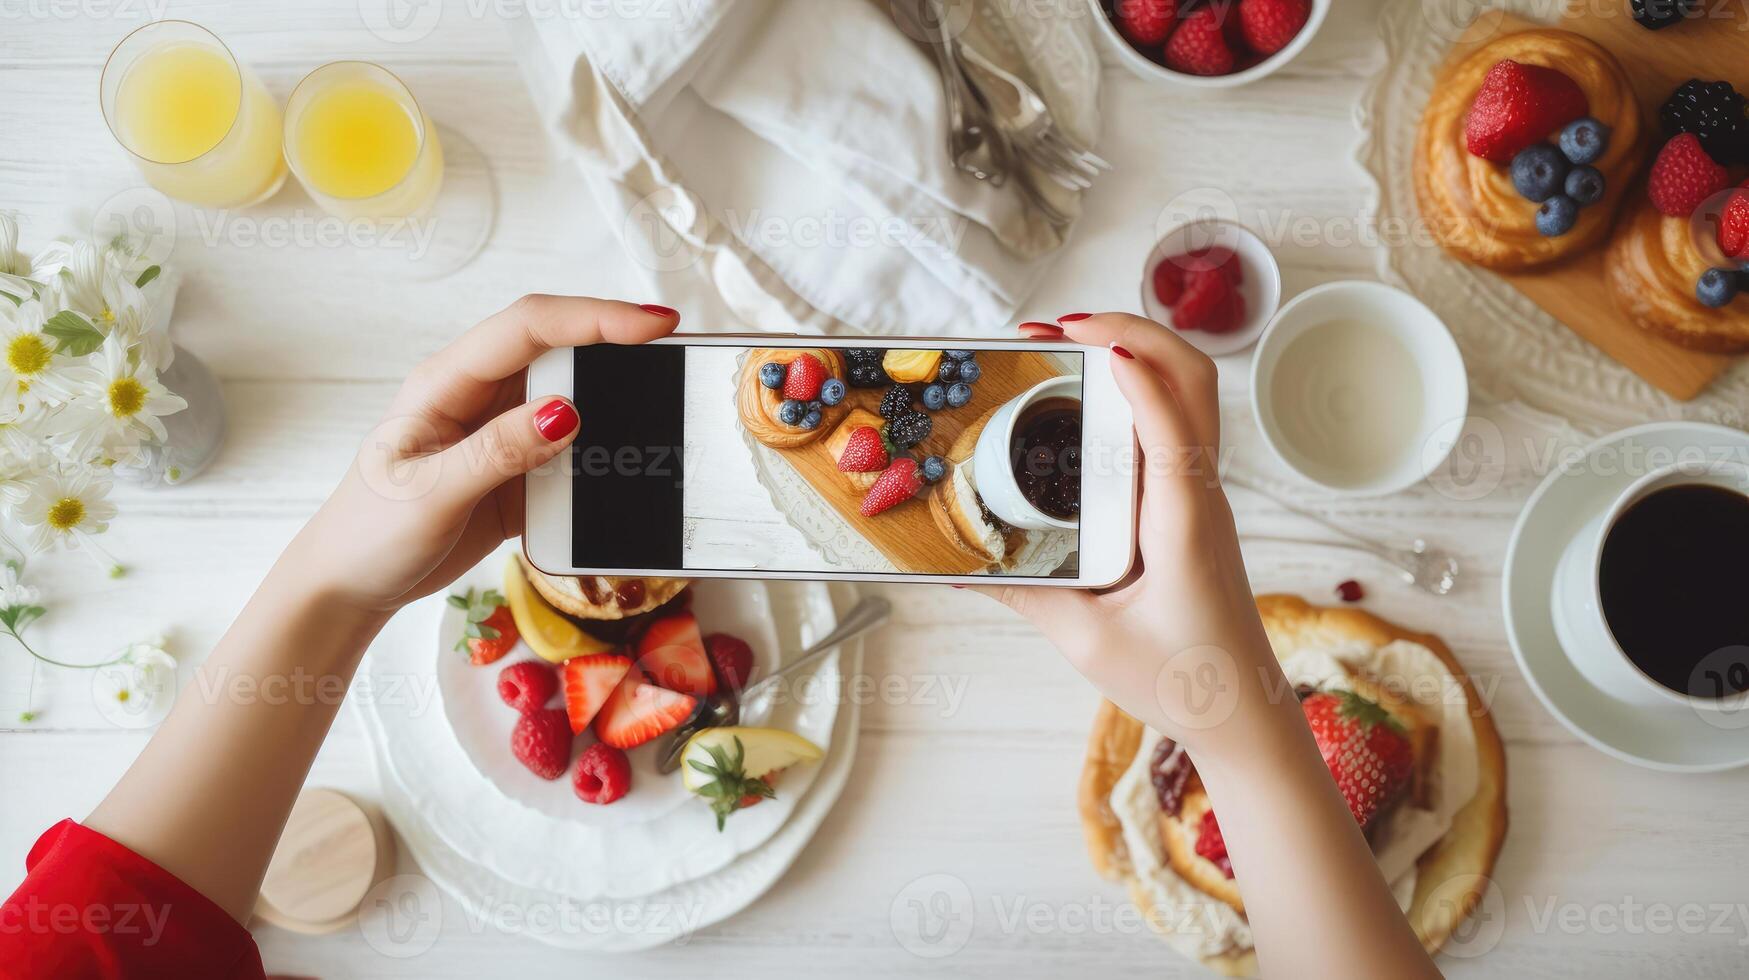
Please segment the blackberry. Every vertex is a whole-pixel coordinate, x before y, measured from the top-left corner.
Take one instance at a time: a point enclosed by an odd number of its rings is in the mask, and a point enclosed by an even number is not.
[[[1675,25],[1684,19],[1695,15],[1699,0],[1631,0],[1632,13],[1635,21],[1648,30],[1659,30]]]
[[[885,351],[878,349],[845,349],[844,354],[849,364],[880,363],[884,356]]]
[[[1670,138],[1680,133],[1694,133],[1700,140],[1703,147],[1716,162],[1727,166],[1749,163],[1749,118],[1746,114],[1746,100],[1727,81],[1708,82],[1692,78],[1678,88],[1660,110],[1659,117],[1665,137]]]
[[[931,434],[933,426],[931,418],[925,413],[909,411],[890,420],[886,428],[888,438],[897,448],[908,449],[917,445]]]
[[[890,379],[879,363],[852,363],[848,369],[847,376],[849,382],[852,386],[860,388],[875,388],[890,384]]]
[[[912,413],[913,393],[907,385],[897,384],[888,389],[881,400],[879,411],[880,416],[890,422]]]

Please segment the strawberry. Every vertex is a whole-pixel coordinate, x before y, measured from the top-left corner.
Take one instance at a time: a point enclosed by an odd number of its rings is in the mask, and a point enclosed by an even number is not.
[[[1144,46],[1161,45],[1177,23],[1179,0],[1116,0],[1114,12],[1119,29],[1133,43]]]
[[[1216,329],[1232,329],[1226,326],[1235,292],[1226,274],[1217,269],[1202,269],[1186,273],[1184,294],[1173,312],[1173,327],[1181,331]]]
[[[1717,241],[1724,254],[1734,259],[1749,259],[1749,181],[1732,193],[1722,209],[1717,230]]]
[[[916,460],[902,455],[893,461],[872,486],[861,504],[860,512],[863,517],[873,517],[905,501],[912,499],[923,485]]]
[[[696,618],[688,611],[652,622],[637,642],[637,665],[654,683],[671,690],[703,697],[716,692],[717,682],[706,653]]]
[[[1244,297],[1236,290],[1229,290],[1227,301],[1203,327],[1205,331],[1218,334],[1235,331],[1245,324],[1247,307]]]
[[[1166,43],[1164,57],[1167,67],[1175,71],[1194,75],[1209,76],[1230,74],[1235,68],[1235,56],[1223,28],[1222,12],[1209,5],[1193,11],[1185,17]]]
[[[1651,201],[1660,212],[1674,217],[1689,217],[1707,199],[1730,186],[1728,171],[1706,153],[1698,137],[1691,133],[1682,133],[1670,140],[1658,155],[1650,174],[1648,190]]]
[[[888,466],[890,459],[888,450],[882,439],[880,431],[871,426],[864,425],[856,428],[850,435],[838,462],[839,469],[844,472],[879,472]]]
[[[602,743],[624,750],[629,750],[679,726],[691,715],[697,704],[697,699],[644,682],[636,672],[630,672],[602,706],[594,720],[595,733]]]
[[[1229,878],[1234,877],[1229,855],[1214,812],[1211,808],[1203,813],[1194,849],[1195,853],[1214,864]]]
[[[1243,284],[1243,266],[1236,253],[1228,248],[1211,246],[1190,251],[1176,260],[1186,272],[1208,269],[1218,269],[1226,275],[1230,284],[1236,288]]]
[[[1259,55],[1271,55],[1283,49],[1296,37],[1307,22],[1311,13],[1309,0],[1239,0],[1237,15],[1240,33],[1246,46]]]
[[[1379,705],[1351,691],[1318,692],[1307,697],[1301,705],[1322,755],[1358,824],[1365,829],[1375,816],[1407,786],[1413,766],[1412,749],[1401,726]]]
[[[1178,302],[1184,290],[1184,269],[1180,262],[1183,256],[1162,260],[1154,269],[1152,278],[1155,295],[1160,304],[1170,309]]]
[[[738,690],[745,686],[751,674],[753,663],[753,654],[749,644],[738,638],[724,633],[716,633],[704,637],[704,643],[707,655],[722,684],[732,690]]]
[[[504,702],[520,713],[525,714],[544,708],[558,687],[558,680],[551,666],[542,661],[526,660],[509,665],[500,673],[497,683],[497,691]]]
[[[576,795],[585,802],[600,805],[610,804],[625,796],[631,787],[632,775],[629,761],[622,750],[599,742],[590,746],[581,754],[573,771],[572,781]]]
[[[1465,125],[1466,147],[1471,154],[1501,164],[1508,164],[1521,151],[1548,138],[1552,132],[1589,113],[1588,97],[1571,78],[1555,69],[1503,60],[1492,66],[1472,104]]]
[[[511,750],[516,759],[541,779],[552,780],[563,774],[569,762],[573,736],[564,711],[556,709],[539,709],[519,717],[511,733]]]
[[[573,733],[580,734],[587,729],[603,705],[620,684],[632,667],[632,659],[622,655],[606,653],[571,658],[565,662],[562,669],[565,710]]]
[[[782,394],[784,399],[808,402],[818,398],[822,386],[828,377],[826,369],[818,359],[810,354],[801,354],[790,362],[782,388]]]
[[[449,605],[464,611],[463,635],[454,646],[456,650],[467,650],[473,665],[486,665],[499,660],[513,648],[518,641],[519,635],[514,619],[503,597],[493,589],[477,595],[471,587],[465,595],[450,595],[447,600]]]

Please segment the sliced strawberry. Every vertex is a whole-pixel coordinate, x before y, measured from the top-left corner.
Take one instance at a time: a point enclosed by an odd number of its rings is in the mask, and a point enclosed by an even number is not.
[[[878,472],[885,469],[890,462],[889,453],[878,430],[872,426],[864,425],[856,428],[850,435],[838,460],[839,469],[844,472]]]
[[[642,681],[636,672],[630,672],[599,710],[594,720],[595,733],[600,741],[615,748],[629,750],[679,726],[691,715],[698,700],[688,695],[668,690]]]
[[[914,459],[902,456],[892,462],[870,489],[860,507],[860,513],[866,517],[872,517],[914,497],[923,484],[918,474],[918,464]]]
[[[714,693],[717,687],[716,678],[706,655],[701,633],[695,617],[688,612],[657,620],[648,627],[637,643],[637,665],[652,682],[668,689],[701,697]]]
[[[565,708],[573,734],[580,734],[586,730],[601,708],[623,680],[632,667],[632,660],[626,656],[615,654],[597,654],[572,658],[564,663],[562,678]]]

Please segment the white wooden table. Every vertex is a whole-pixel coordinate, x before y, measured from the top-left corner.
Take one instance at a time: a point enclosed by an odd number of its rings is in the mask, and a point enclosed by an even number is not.
[[[388,43],[366,29],[357,0],[273,4],[19,0],[0,4],[0,206],[21,211],[27,243],[82,229],[74,213],[138,182],[101,121],[96,82],[107,50],[148,11],[200,21],[225,37],[282,98],[306,69],[333,58],[372,58],[402,74],[434,114],[470,135],[492,158],[502,197],[496,232],[479,260],[435,285],[374,281],[350,267],[346,248],[180,245],[176,260],[187,270],[175,335],[217,371],[230,407],[231,437],[215,468],[176,491],[120,493],[123,515],[105,542],[134,569],[123,581],[100,580],[74,555],[42,563],[53,609],[37,636],[65,657],[95,657],[125,640],[164,630],[186,664],[204,656],[289,536],[318,504],[411,364],[524,291],[579,292],[658,302],[546,144],[498,23],[502,4],[451,2],[432,34],[412,44]],[[612,962],[562,952],[473,921],[447,901],[436,945],[407,960],[381,956],[354,930],[315,940],[264,927],[257,933],[270,971],[319,976],[704,976],[910,975],[934,968],[966,976],[1197,975],[1113,907],[1121,891],[1093,875],[1083,852],[1073,796],[1094,695],[1027,625],[979,596],[930,587],[889,587],[899,619],[869,645],[869,670],[902,679],[909,696],[870,701],[852,784],[800,863],[754,908],[675,947]],[[1580,744],[1535,701],[1507,651],[1498,603],[1499,573],[1511,520],[1540,474],[1518,457],[1493,493],[1462,503],[1428,488],[1364,503],[1299,492],[1299,501],[1381,534],[1423,534],[1463,557],[1462,591],[1441,600],[1411,591],[1369,560],[1325,548],[1254,543],[1247,549],[1254,586],[1327,600],[1335,583],[1354,576],[1369,585],[1367,609],[1446,637],[1491,699],[1508,746],[1512,827],[1496,877],[1501,899],[1486,956],[1441,961],[1452,976],[1739,977],[1749,973],[1749,837],[1744,831],[1745,775],[1671,776],[1627,767]],[[1158,206],[1191,188],[1220,187],[1246,212],[1331,229],[1330,244],[1282,246],[1288,293],[1334,278],[1371,276],[1376,256],[1365,246],[1333,244],[1365,214],[1367,183],[1349,157],[1351,107],[1382,53],[1372,28],[1382,0],[1343,0],[1308,53],[1274,79],[1223,96],[1150,88],[1111,68],[1104,152],[1119,168],[1091,194],[1087,219],[1024,313],[1039,320],[1076,310],[1131,308]],[[109,729],[90,707],[83,676],[35,672],[37,720],[0,735],[0,891],[14,888],[28,844],[55,819],[86,814],[140,748],[145,736]],[[890,916],[913,881],[932,874],[958,878],[971,898],[965,946],[944,959],[920,959],[896,938]],[[324,748],[311,782],[374,793],[364,737],[347,716]],[[1232,361],[1222,382],[1236,466],[1276,479],[1244,407],[1244,360]],[[1308,534],[1316,529],[1252,496],[1235,495],[1246,533]],[[21,653],[0,647],[0,727],[14,727],[30,672]],[[1505,410],[1482,407],[1517,446],[1526,430]],[[290,188],[266,213],[315,212]]]

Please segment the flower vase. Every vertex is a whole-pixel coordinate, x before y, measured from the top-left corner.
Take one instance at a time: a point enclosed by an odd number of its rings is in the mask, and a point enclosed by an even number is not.
[[[159,375],[160,382],[171,392],[188,402],[184,410],[162,417],[169,437],[162,444],[142,447],[138,459],[113,467],[116,478],[144,487],[157,487],[185,483],[202,473],[217,455],[225,437],[226,415],[221,388],[217,380],[202,361],[179,345],[174,345],[173,360]]]

